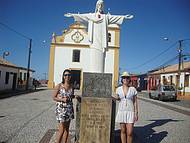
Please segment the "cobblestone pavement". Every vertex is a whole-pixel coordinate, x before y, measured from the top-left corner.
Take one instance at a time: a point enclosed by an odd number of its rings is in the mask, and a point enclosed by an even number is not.
[[[55,119],[54,108],[55,108],[55,104],[52,100],[51,96],[52,90],[44,90],[34,93],[24,94],[21,96],[16,96],[5,99],[0,99],[0,142],[13,143],[49,143],[47,142],[54,143],[55,141],[55,136],[57,123]],[[189,134],[190,130],[190,116],[186,114],[177,112],[174,110],[170,110],[175,107],[167,108],[167,106],[162,106],[162,104],[154,104],[154,102],[148,102],[139,97],[139,121],[135,124],[134,133],[134,143],[186,143],[190,142],[190,138]],[[75,127],[75,120],[71,121],[70,134],[70,143],[74,143]],[[119,124],[116,124],[115,127],[116,143],[119,143]]]

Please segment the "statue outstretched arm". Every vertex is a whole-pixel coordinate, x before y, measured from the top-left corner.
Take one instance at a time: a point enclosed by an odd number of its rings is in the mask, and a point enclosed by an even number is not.
[[[78,21],[84,23],[84,22],[88,22],[90,17],[90,14],[81,14],[77,13],[79,14],[68,13],[66,14],[64,14],[64,16],[69,17],[74,17],[75,21]]]
[[[111,14],[107,15],[108,17],[108,23],[111,24],[117,24],[121,25],[122,24],[124,19],[131,19],[135,16],[131,15],[109,15]]]
[[[129,15],[125,15],[125,19],[131,19],[135,16],[134,15],[128,14]]]
[[[68,13],[63,15],[66,17],[71,17],[75,14],[70,13]]]

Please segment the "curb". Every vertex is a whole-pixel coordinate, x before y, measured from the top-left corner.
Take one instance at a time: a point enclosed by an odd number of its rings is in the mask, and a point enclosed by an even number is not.
[[[163,105],[163,106],[168,108],[169,109],[176,111],[180,113],[182,113],[186,115],[189,115],[190,117],[190,109],[188,108],[177,105],[171,104],[172,103],[167,103],[160,101],[155,100],[140,96],[138,96],[139,99],[145,101],[151,102],[153,105],[154,103],[158,105]]]
[[[177,99],[182,100],[190,100],[190,95],[177,95]],[[139,93],[143,93],[148,94],[150,92],[146,91],[142,91]]]
[[[182,100],[190,100],[190,96],[188,95],[184,96],[177,96],[177,99]]]

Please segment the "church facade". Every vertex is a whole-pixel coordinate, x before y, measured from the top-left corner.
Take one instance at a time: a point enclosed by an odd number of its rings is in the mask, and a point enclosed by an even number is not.
[[[92,64],[90,61],[91,58],[100,58],[98,57],[92,57],[92,54],[87,31],[85,26],[78,22],[75,23],[71,25],[70,25],[68,29],[64,30],[63,34],[59,36],[54,33],[52,36],[52,40],[50,50],[49,73],[48,88],[52,88],[56,85],[62,81],[62,75],[64,70],[66,69],[70,69],[72,73],[72,81],[76,89],[82,90],[83,76],[83,72],[96,72],[97,67],[95,66],[101,66],[97,64]],[[111,73],[112,75],[112,88],[114,91],[118,84],[119,68],[119,60],[120,38],[120,28],[117,24],[113,24],[108,26],[108,47],[106,50],[105,61],[105,65],[104,69],[105,73]]]

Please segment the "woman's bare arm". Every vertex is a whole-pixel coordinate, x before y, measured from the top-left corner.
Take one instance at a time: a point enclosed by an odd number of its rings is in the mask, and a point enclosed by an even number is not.
[[[60,84],[56,85],[56,87],[54,89],[52,96],[53,100],[59,102],[63,102],[61,101],[66,102],[66,98],[61,98],[59,97],[58,99],[59,92]]]
[[[116,100],[120,100],[119,95],[115,93],[116,94],[112,95],[112,99]]]
[[[134,106],[135,118],[136,118],[135,121],[139,120],[138,119],[138,105],[137,96],[138,95],[134,96]]]

